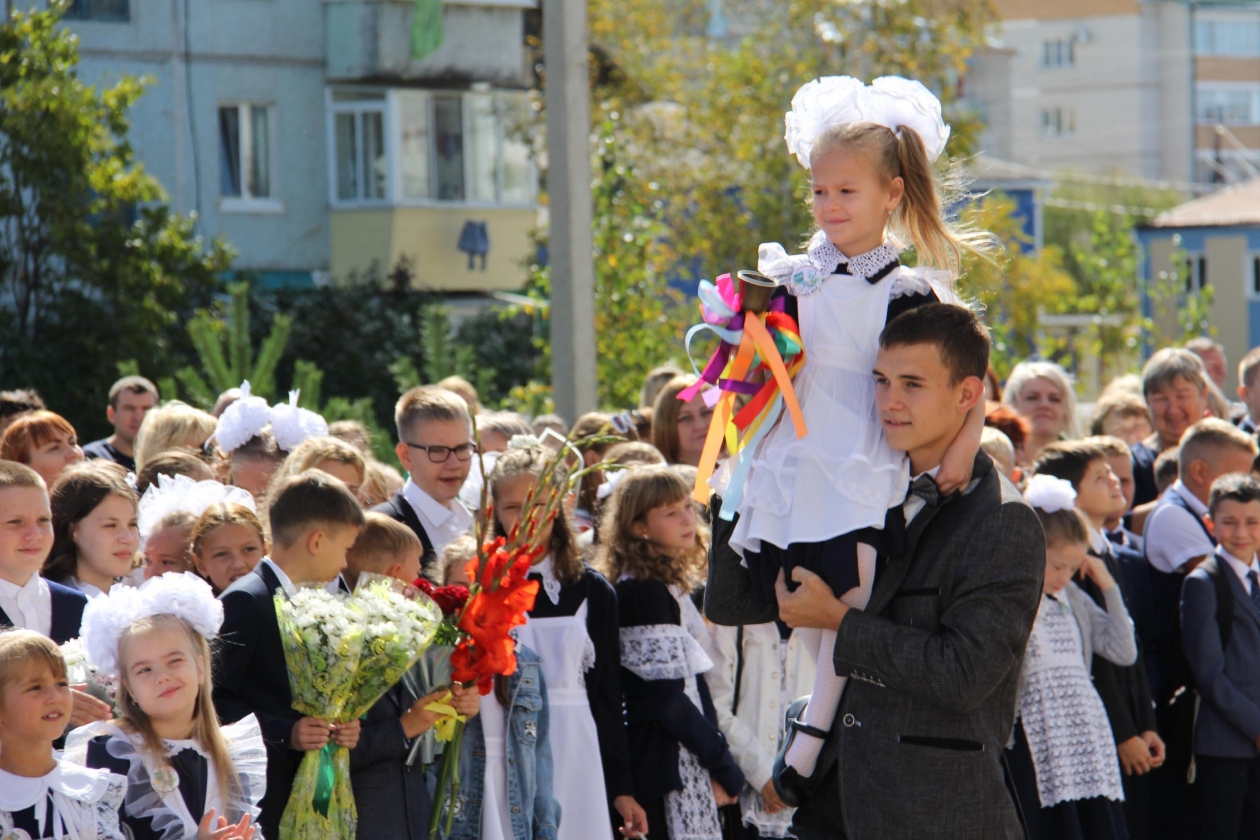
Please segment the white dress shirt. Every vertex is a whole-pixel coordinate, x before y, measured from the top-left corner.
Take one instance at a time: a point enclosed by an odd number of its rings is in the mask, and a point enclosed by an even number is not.
[[[452,501],[449,508],[433,498],[408,478],[403,489],[403,497],[414,510],[431,542],[436,553],[440,554],[447,545],[459,537],[467,534],[474,521],[473,514],[457,499]]]
[[[1165,573],[1173,573],[1191,559],[1212,554],[1215,548],[1202,523],[1202,517],[1208,513],[1207,506],[1190,492],[1179,478],[1167,491],[1165,495],[1175,493],[1181,497],[1193,513],[1188,512],[1178,505],[1165,502],[1158,505],[1150,514],[1147,521],[1144,540],[1148,561],[1158,570]]]
[[[276,576],[284,592],[291,597],[296,594],[297,590],[295,585],[291,580],[284,570],[268,557],[265,557],[261,562],[267,564]]]
[[[1237,558],[1223,548],[1217,547],[1216,553],[1228,566],[1232,570],[1242,583],[1245,592],[1255,595],[1251,591],[1251,583],[1248,578],[1248,574],[1253,571],[1260,574],[1260,566],[1254,557],[1249,564]]]
[[[51,594],[46,581],[39,574],[31,574],[25,585],[21,586],[0,578],[0,607],[8,617],[13,627],[35,631],[45,636],[49,636],[51,632],[52,613]]]

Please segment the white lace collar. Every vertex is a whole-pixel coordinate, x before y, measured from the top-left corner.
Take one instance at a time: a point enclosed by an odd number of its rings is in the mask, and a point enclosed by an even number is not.
[[[555,576],[552,558],[549,553],[545,558],[530,570],[530,574],[538,574],[542,579],[543,590],[553,605],[559,605],[562,585]]]
[[[107,771],[87,768],[58,760],[55,768],[47,775],[40,777],[22,777],[0,769],[0,811],[14,812],[25,810],[44,800],[49,793],[60,794],[70,800],[86,804],[94,803],[102,796],[108,785],[110,775]]]
[[[824,232],[820,230],[813,237],[808,248],[809,259],[814,266],[825,275],[836,273],[845,273],[874,283],[886,276],[899,262],[899,249],[889,241],[870,251],[853,257],[846,256],[829,240]],[[845,271],[839,270],[843,266]]]

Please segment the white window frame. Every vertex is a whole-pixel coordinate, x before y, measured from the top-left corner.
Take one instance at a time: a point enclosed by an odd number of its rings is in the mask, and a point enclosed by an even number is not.
[[[1041,137],[1049,139],[1060,139],[1074,136],[1076,132],[1076,113],[1074,108],[1070,106],[1048,106],[1040,109],[1039,117],[1040,123],[1039,129]],[[1058,118],[1058,129],[1052,131],[1047,116],[1057,114]]]
[[[255,100],[222,100],[217,103],[214,120],[217,149],[216,163],[221,167],[222,138],[219,132],[219,110],[226,108],[236,108],[238,112],[238,131],[240,135],[240,160],[239,164],[242,196],[218,196],[218,210],[227,213],[253,213],[276,214],[285,212],[284,204],[277,196],[279,192],[277,158],[277,107],[274,102]],[[248,130],[251,108],[264,108],[266,112],[268,144],[266,165],[270,196],[261,197],[248,195],[248,172],[253,160],[252,147],[252,133]],[[222,177],[221,172],[216,172],[216,182]]]
[[[1242,12],[1231,15],[1213,15],[1209,17],[1201,17],[1195,21],[1195,28],[1192,34],[1194,55],[1234,58],[1260,58],[1260,32],[1257,36],[1256,49],[1251,52],[1231,52],[1217,51],[1215,43],[1205,44],[1200,36],[1206,28],[1216,29],[1222,27],[1252,26],[1260,30],[1260,16],[1253,12]],[[1215,41],[1215,32],[1213,32],[1213,41]],[[1198,15],[1204,15],[1201,10]]]
[[[1244,92],[1250,94],[1249,121],[1242,123],[1225,123],[1226,125],[1241,126],[1255,126],[1260,125],[1260,82],[1230,81],[1197,82],[1195,89],[1195,111],[1194,118],[1197,125],[1217,125],[1217,121],[1211,121],[1200,119],[1199,112],[1207,94],[1216,91],[1229,92],[1233,91]]]
[[[1188,278],[1191,288],[1182,287],[1179,291],[1182,295],[1201,292],[1211,285],[1212,277],[1211,268],[1205,250],[1186,250],[1184,260],[1189,263],[1190,273]]]
[[[1076,63],[1076,50],[1078,41],[1075,35],[1066,37],[1052,38],[1046,38],[1041,41],[1041,48],[1040,67],[1044,70],[1060,70],[1074,67]],[[1052,50],[1054,50],[1057,61],[1053,63],[1050,59]]]
[[[396,207],[482,209],[533,209],[537,208],[538,176],[536,161],[529,161],[531,195],[526,201],[443,200],[404,196],[401,157],[401,136],[397,128],[401,123],[401,98],[397,89],[339,87],[337,93],[360,93],[376,96],[384,93],[384,100],[335,101],[332,88],[326,90],[329,190],[331,206],[337,209]],[[383,111],[383,125],[387,163],[386,194],[383,199],[340,199],[337,193],[336,115],[362,111]],[[470,97],[514,93],[495,89],[454,91],[427,89],[417,92],[425,94],[430,148],[428,159],[430,191],[436,188],[436,160],[433,149],[435,127],[434,95],[460,95],[465,102],[461,110],[462,128],[465,138],[471,137],[471,109],[467,105]],[[504,171],[502,163],[503,125],[499,122],[496,140],[495,195],[502,195],[504,188]],[[466,187],[472,183],[472,157],[466,140],[464,159],[464,180]]]

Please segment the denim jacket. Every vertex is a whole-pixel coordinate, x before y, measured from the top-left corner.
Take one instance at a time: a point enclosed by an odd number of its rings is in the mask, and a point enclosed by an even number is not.
[[[514,840],[556,840],[560,816],[560,805],[552,795],[553,763],[549,740],[549,710],[545,685],[537,654],[523,645],[517,645],[518,670],[509,679],[510,702],[506,715],[507,782]],[[479,840],[481,829],[485,765],[485,748],[480,715],[469,720],[463,739],[458,769],[459,791],[455,801],[452,828],[446,840]]]

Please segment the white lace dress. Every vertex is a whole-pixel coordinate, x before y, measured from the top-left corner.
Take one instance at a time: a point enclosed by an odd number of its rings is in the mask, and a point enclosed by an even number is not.
[[[897,250],[891,243],[851,259],[835,248],[821,231],[812,239],[807,255],[788,256],[779,245],[762,245],[759,269],[784,283],[798,299],[798,321],[807,359],[793,383],[809,432],[798,440],[792,420],[782,418],[757,449],[737,510],[739,517],[729,543],[742,556],[745,550],[760,551],[762,540],[784,549],[792,543],[819,543],[867,527],[883,527],[887,509],[904,501],[910,471],[905,455],[890,448],[884,438],[875,403],[875,384],[872,373],[891,298],[933,292],[941,302],[957,302],[945,273],[899,266]],[[832,274],[842,264],[849,274]]]
[[[0,770],[0,835],[6,838],[54,837],[69,840],[123,840],[126,836],[119,824],[119,808],[123,802],[127,786],[126,778],[106,771],[90,769],[59,759],[54,770],[42,777],[22,777]]]
[[[671,592],[680,605],[682,625],[663,624],[622,627],[620,631],[622,666],[644,680],[684,680],[684,695],[698,708],[703,709],[696,678],[714,666],[701,642],[709,634],[703,619],[688,595],[675,587],[671,587]],[[709,773],[689,750],[679,745],[679,767],[682,789],[668,793],[664,799],[669,840],[721,840],[722,835]]]
[[[1025,652],[1023,688],[1018,701],[1018,716],[1022,723],[1036,773],[1038,791],[1042,807],[1050,807],[1062,802],[1102,797],[1119,802],[1124,798],[1110,722],[1084,663],[1081,633],[1066,596],[1044,595]]]

